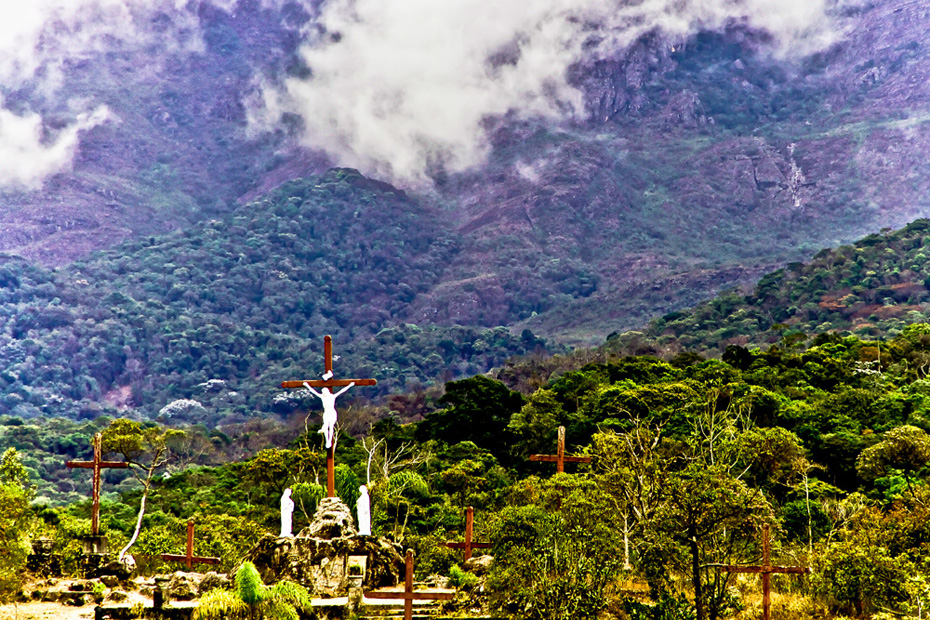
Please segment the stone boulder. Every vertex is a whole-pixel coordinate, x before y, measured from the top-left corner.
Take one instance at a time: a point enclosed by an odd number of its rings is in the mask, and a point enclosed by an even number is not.
[[[169,599],[176,600],[191,600],[195,598],[198,592],[200,582],[202,578],[201,574],[177,571],[171,575],[166,587],[166,593]]]
[[[363,556],[367,558],[363,579],[363,588],[371,589],[396,585],[405,568],[400,546],[384,538],[369,536],[341,537],[330,540],[301,536],[293,538],[278,538],[268,535],[259,541],[249,554],[248,559],[253,562],[267,584],[286,579],[300,583],[316,594],[328,596],[344,596],[348,592],[350,556]]]
[[[232,580],[228,576],[212,571],[211,571],[202,576],[198,589],[198,594],[201,596],[207,592],[216,589],[231,589],[233,584]]]
[[[299,538],[333,539],[337,538],[358,535],[354,524],[351,511],[338,497],[328,497],[322,499],[319,504],[309,527],[304,529],[298,534]]]
[[[463,569],[479,576],[487,574],[493,565],[494,561],[493,557],[489,555],[484,555],[480,556],[473,556],[463,563]]]

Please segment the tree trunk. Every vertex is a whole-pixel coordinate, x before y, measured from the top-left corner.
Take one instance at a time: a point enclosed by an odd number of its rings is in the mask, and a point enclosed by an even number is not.
[[[153,460],[153,464],[150,468],[143,486],[143,493],[141,498],[140,507],[134,532],[131,538],[125,547],[119,552],[118,561],[122,562],[126,553],[136,541],[139,535],[145,510],[147,495],[150,489],[152,478],[158,462],[157,457]]]
[[[688,532],[688,539],[692,557],[692,581],[696,614],[696,620],[705,620],[705,613],[703,603],[702,588],[700,570],[700,565],[699,550],[695,527],[689,527]]]
[[[122,562],[125,555],[131,547],[136,541],[139,535],[143,518],[145,511],[145,507],[148,490],[148,484],[144,490],[141,500],[140,507],[134,532],[131,538],[125,547],[120,552],[118,558],[119,562]]]

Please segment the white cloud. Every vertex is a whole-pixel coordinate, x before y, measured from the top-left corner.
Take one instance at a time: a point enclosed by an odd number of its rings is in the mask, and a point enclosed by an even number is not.
[[[827,18],[823,0],[332,0],[325,4],[321,19],[327,33],[324,40],[310,41],[302,52],[313,73],[311,79],[288,81],[284,92],[265,96],[267,118],[276,119],[281,111],[297,112],[305,119],[307,143],[325,149],[341,163],[406,182],[425,182],[430,167],[439,161],[447,170],[460,170],[481,161],[489,149],[483,126],[487,118],[510,113],[520,117],[567,119],[582,113],[581,95],[567,81],[567,69],[582,59],[616,52],[646,32],[658,29],[676,37],[703,29],[714,29],[736,20],[771,31],[786,53],[813,51],[829,43],[834,35]]]
[[[10,109],[0,97],[0,186],[37,187],[45,177],[69,168],[78,144],[81,132],[109,120],[111,116],[103,102],[70,100],[61,87],[67,65],[71,61],[86,59],[110,49],[132,50],[156,43],[166,50],[202,50],[197,9],[203,0],[30,0],[26,2],[0,2],[0,93],[9,93],[28,85],[47,100],[65,104],[72,112],[67,126],[49,136],[41,116],[36,109]],[[148,27],[151,18],[162,11],[172,17],[169,32],[154,32]]]
[[[77,147],[80,133],[106,121],[110,115],[108,109],[103,105],[90,113],[79,113],[72,124],[51,139],[45,139],[42,119],[36,112],[20,116],[0,107],[0,186],[11,186],[36,189],[45,178],[69,168]]]

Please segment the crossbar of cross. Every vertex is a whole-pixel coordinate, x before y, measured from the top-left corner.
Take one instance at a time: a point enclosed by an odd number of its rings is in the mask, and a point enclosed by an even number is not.
[[[458,542],[447,542],[443,545],[447,547],[464,550],[464,561],[468,561],[472,556],[472,550],[476,548],[490,548],[492,543],[476,542],[473,541],[473,523],[474,519],[473,512],[473,507],[469,506],[466,511],[465,541],[460,543]]]
[[[414,552],[409,548],[406,553],[405,562],[405,584],[403,592],[392,591],[386,592],[385,591],[364,593],[364,597],[371,599],[392,600],[404,600],[404,616],[405,620],[412,620],[412,604],[414,600],[450,600],[455,596],[451,593],[431,592],[414,592],[413,585]]]
[[[101,470],[105,468],[129,468],[128,462],[106,461],[102,461],[102,434],[96,433],[93,439],[93,460],[89,461],[67,461],[65,465],[69,468],[88,469],[93,469],[92,482],[92,514],[91,516],[92,536],[99,536],[100,491],[101,483]]]
[[[377,384],[377,380],[372,378],[352,379],[332,379],[333,366],[332,339],[330,335],[325,335],[324,340],[324,376],[329,378],[318,380],[291,380],[282,382],[281,387],[287,389],[301,389],[309,387],[318,388],[326,388],[343,387],[351,385],[360,386],[372,386]],[[327,451],[327,497],[335,497],[334,456],[336,442],[332,441]]]
[[[718,567],[722,570],[731,573],[743,573],[762,574],[763,597],[762,602],[762,620],[770,620],[770,575],[776,573],[801,574],[807,574],[812,572],[812,568],[799,566],[776,566],[771,564],[770,555],[770,529],[767,523],[763,528],[762,536],[763,548],[762,565],[725,565]]]
[[[193,556],[194,540],[194,522],[192,519],[187,521],[187,537],[186,552],[184,555],[172,554],[160,554],[160,558],[167,561],[184,561],[189,572],[192,568],[193,563],[198,563],[215,565],[220,563],[220,558],[214,557]]]
[[[542,462],[555,462],[557,465],[557,472],[560,473],[564,472],[564,463],[587,463],[591,462],[591,457],[578,457],[565,455],[565,426],[558,426],[558,434],[557,455],[534,454],[529,457],[529,461]]]

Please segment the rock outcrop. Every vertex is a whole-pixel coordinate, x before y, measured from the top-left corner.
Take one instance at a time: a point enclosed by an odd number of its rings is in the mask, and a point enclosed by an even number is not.
[[[266,583],[288,579],[304,585],[316,595],[327,596],[342,596],[348,593],[350,573],[361,573],[363,588],[378,588],[397,584],[405,566],[399,545],[382,537],[358,536],[348,507],[337,498],[324,498],[320,503],[312,523],[295,537],[276,537],[269,535],[261,539],[249,555],[249,560],[253,562]]]

